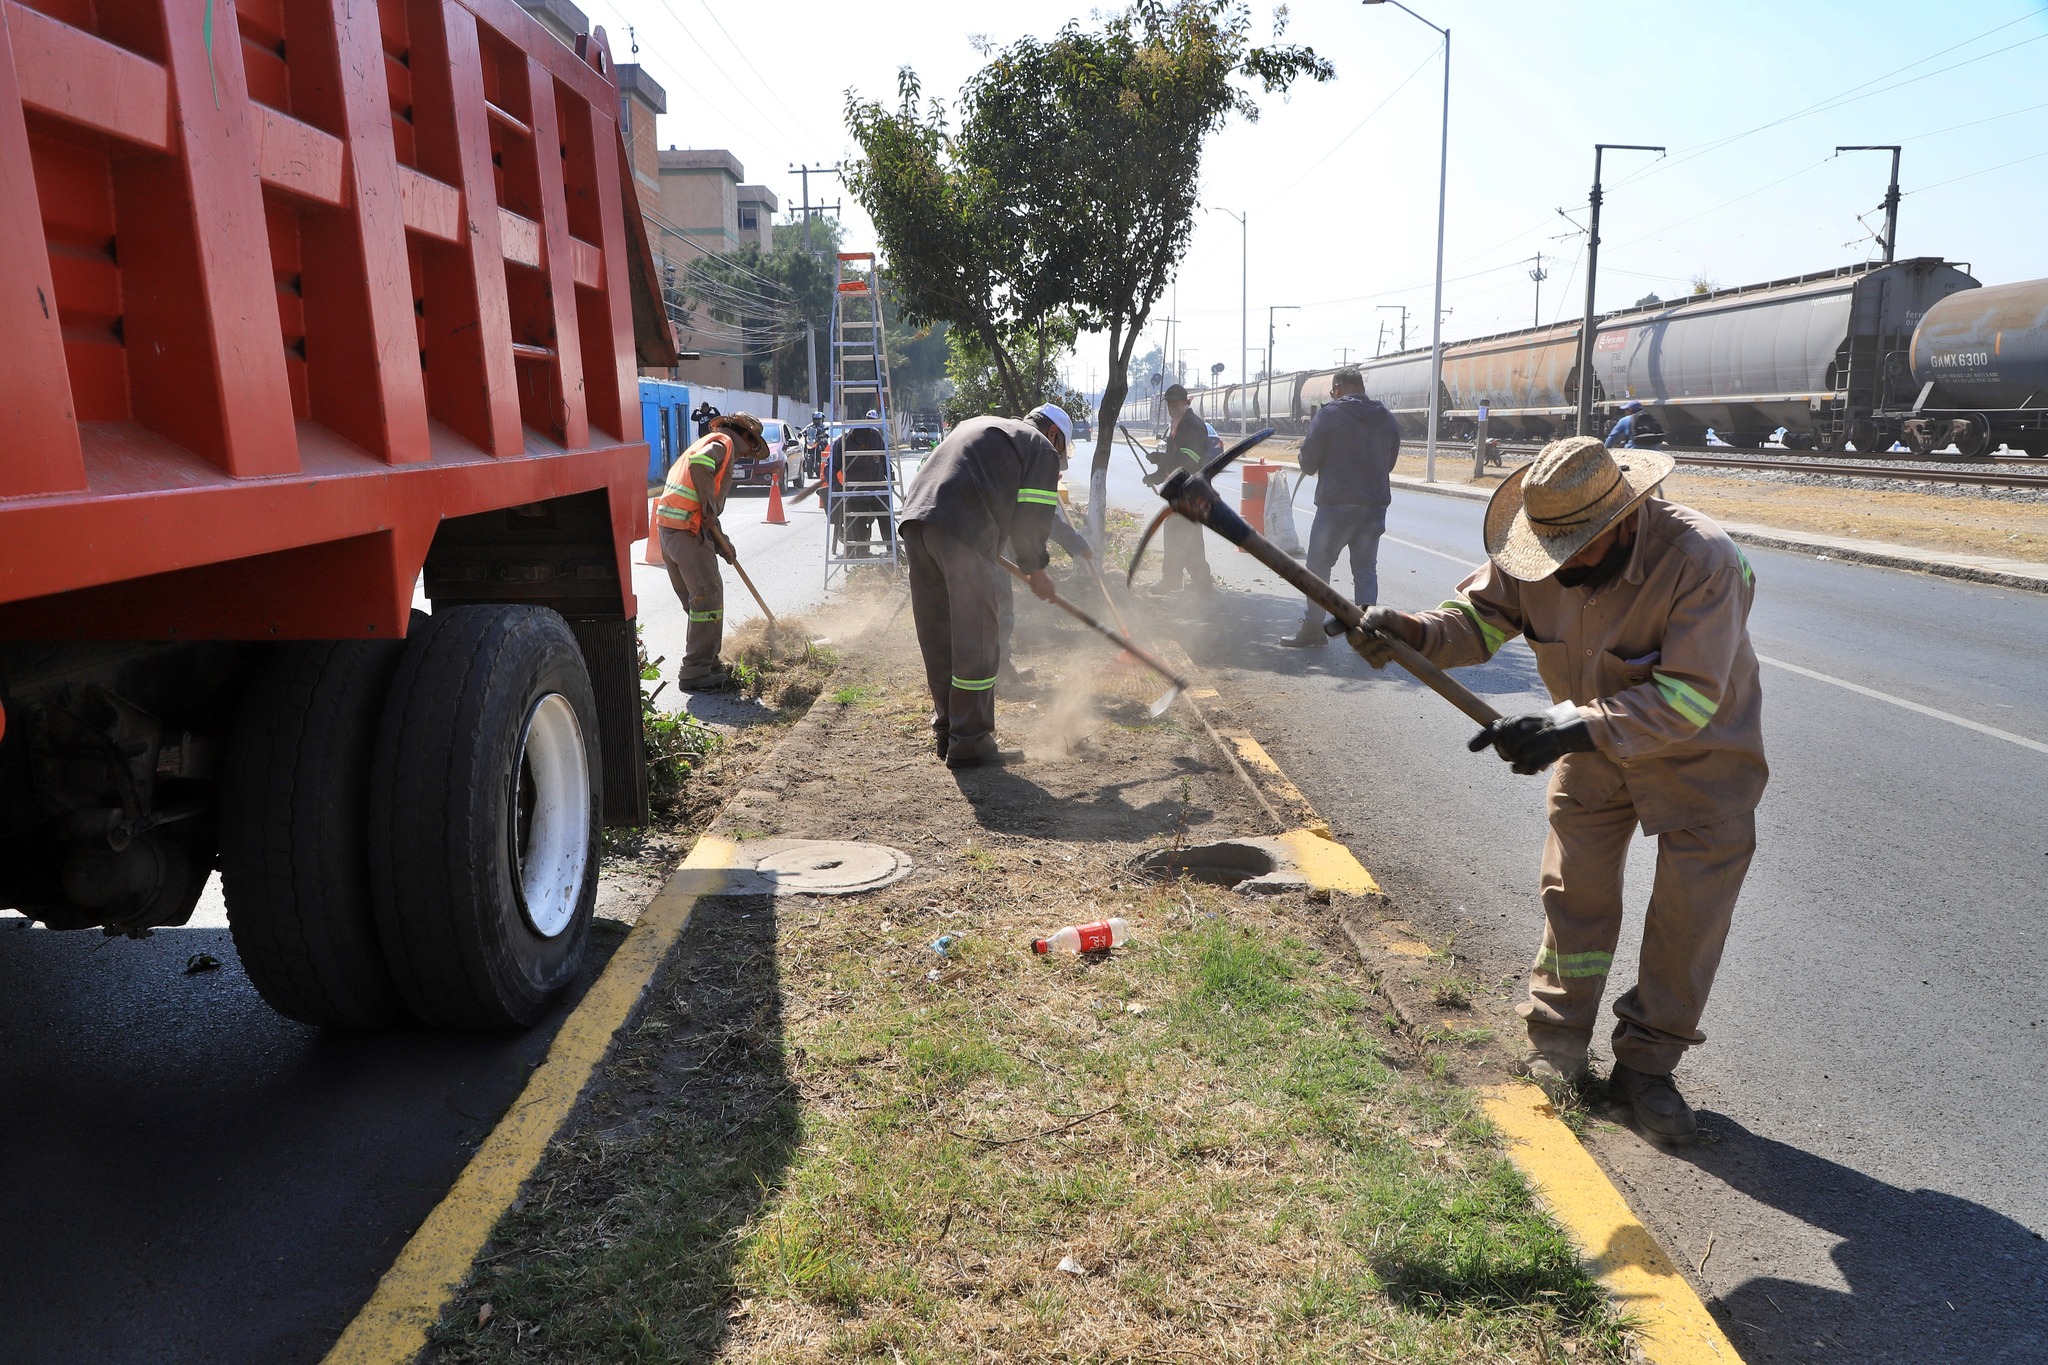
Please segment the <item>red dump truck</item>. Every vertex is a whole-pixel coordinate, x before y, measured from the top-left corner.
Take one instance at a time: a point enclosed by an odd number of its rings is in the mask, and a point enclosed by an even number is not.
[[[369,1028],[409,1017],[447,1027],[519,1026],[538,1018],[579,969],[595,897],[600,825],[642,823],[646,801],[629,543],[646,533],[646,445],[638,438],[636,366],[675,360],[620,135],[615,75],[601,31],[566,47],[509,0],[0,0],[0,903],[50,927],[134,934],[185,922],[217,868],[237,949],[255,986],[280,1012],[315,1024]]]

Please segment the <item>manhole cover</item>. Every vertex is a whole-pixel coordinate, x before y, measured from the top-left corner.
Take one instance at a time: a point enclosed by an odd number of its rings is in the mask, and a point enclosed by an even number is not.
[[[872,890],[893,883],[912,870],[908,855],[886,846],[849,841],[799,840],[776,840],[762,843],[755,854],[755,870],[774,881],[778,891],[789,894],[842,895]]]
[[[776,839],[730,843],[722,849],[723,865],[681,867],[671,878],[667,889],[674,894],[742,896],[805,895],[853,895],[877,889],[901,880],[914,866],[907,854],[886,846],[850,841]]]

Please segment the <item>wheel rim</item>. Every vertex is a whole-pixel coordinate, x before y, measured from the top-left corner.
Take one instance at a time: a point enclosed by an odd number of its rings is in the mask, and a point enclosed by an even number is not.
[[[573,707],[561,693],[543,695],[530,713],[520,743],[509,834],[521,911],[531,930],[545,939],[563,934],[575,917],[589,860],[590,788],[583,730]]]

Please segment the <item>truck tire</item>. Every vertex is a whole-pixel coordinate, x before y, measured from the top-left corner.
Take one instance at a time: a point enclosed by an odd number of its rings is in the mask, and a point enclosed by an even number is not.
[[[460,606],[438,613],[407,644],[390,689],[372,765],[370,811],[372,899],[388,963],[402,999],[417,1017],[433,1025],[461,1028],[520,1027],[537,1021],[580,969],[598,882],[601,773],[594,694],[580,649],[566,621],[549,609],[527,606]]]
[[[284,1015],[313,1025],[373,1029],[402,1019],[405,1009],[385,962],[371,904],[367,823],[371,756],[388,686],[402,651],[397,641],[343,641],[276,644],[246,693],[224,771],[219,855],[230,930],[247,974],[265,1001]]]

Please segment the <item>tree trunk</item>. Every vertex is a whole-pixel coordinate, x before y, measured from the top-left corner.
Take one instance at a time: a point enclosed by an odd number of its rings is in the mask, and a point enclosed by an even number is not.
[[[1109,335],[1110,364],[1098,408],[1096,428],[1096,444],[1090,471],[1087,528],[1086,535],[1100,564],[1106,533],[1107,484],[1108,468],[1117,435],[1117,420],[1128,389],[1126,368],[1129,348],[1124,342],[1125,332],[1121,316],[1112,318]]]

